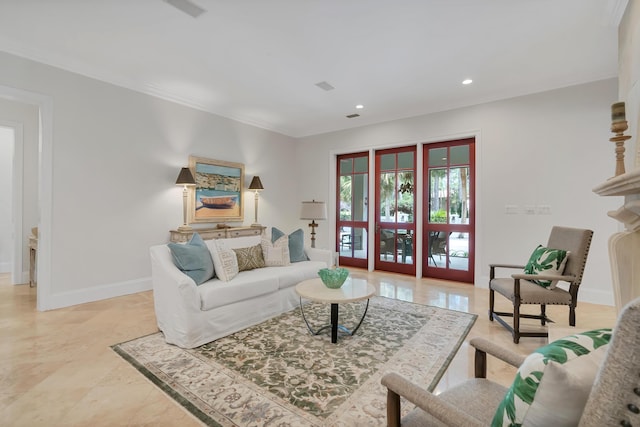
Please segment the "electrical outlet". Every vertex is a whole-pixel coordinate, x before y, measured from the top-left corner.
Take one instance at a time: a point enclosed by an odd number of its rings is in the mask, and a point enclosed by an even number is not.
[[[550,215],[551,213],[551,206],[549,205],[538,205],[537,210],[538,214],[543,215]]]
[[[518,214],[518,206],[516,205],[505,205],[505,214],[511,215],[516,214]]]

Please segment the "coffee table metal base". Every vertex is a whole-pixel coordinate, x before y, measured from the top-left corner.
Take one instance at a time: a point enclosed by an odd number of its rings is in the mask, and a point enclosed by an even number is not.
[[[314,331],[307,320],[305,315],[302,301],[302,297],[300,297],[300,308],[303,319],[309,331],[314,335],[318,335],[323,331],[331,327],[331,342],[336,344],[338,335],[338,329],[348,335],[353,336],[360,327],[367,313],[369,302],[368,298],[366,304],[362,317],[356,327],[352,330],[350,330],[346,327],[338,323],[339,303],[331,303],[331,323],[320,328]]]

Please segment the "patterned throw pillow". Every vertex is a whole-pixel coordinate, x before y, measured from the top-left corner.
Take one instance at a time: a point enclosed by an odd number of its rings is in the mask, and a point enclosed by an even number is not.
[[[540,348],[527,357],[516,373],[515,379],[498,408],[492,422],[492,427],[503,426],[528,426],[553,427],[577,426],[597,373],[605,355],[611,335],[611,329],[599,329],[565,337]]]
[[[568,258],[570,253],[564,250],[558,249],[552,249],[539,245],[533,252],[529,260],[524,269],[524,274],[551,274],[562,275]],[[542,280],[531,280],[532,282],[549,289],[554,289],[558,281]]]
[[[265,237],[262,238],[261,243],[265,264],[267,267],[274,266],[283,266],[290,265],[290,258],[288,244],[288,236],[284,235],[274,242]]]
[[[261,244],[250,247],[233,249],[237,257],[238,269],[240,271],[252,270],[253,269],[265,267],[265,261],[263,256]]]
[[[194,233],[189,242],[185,244],[169,243],[168,246],[171,252],[174,263],[182,272],[192,278],[197,286],[215,277],[214,266],[210,251],[198,233]]]
[[[219,279],[226,282],[234,278],[239,273],[237,258],[235,253],[232,249],[228,249],[221,243],[217,242],[211,246],[211,253],[216,273]]]

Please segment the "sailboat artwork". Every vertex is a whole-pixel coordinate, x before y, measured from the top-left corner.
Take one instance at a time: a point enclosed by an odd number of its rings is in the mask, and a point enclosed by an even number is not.
[[[196,185],[194,199],[194,222],[214,222],[218,220],[225,220],[242,219],[242,195],[244,168],[242,164],[225,162],[200,158],[192,158],[191,160],[194,164]]]

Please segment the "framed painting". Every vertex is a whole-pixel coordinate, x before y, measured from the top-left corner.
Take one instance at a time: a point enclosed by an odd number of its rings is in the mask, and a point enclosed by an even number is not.
[[[243,198],[244,180],[244,164],[236,163],[190,156],[189,161],[189,166],[194,176],[196,183],[195,188],[192,192],[191,203],[191,223],[205,223],[231,221],[244,221],[244,202]]]

